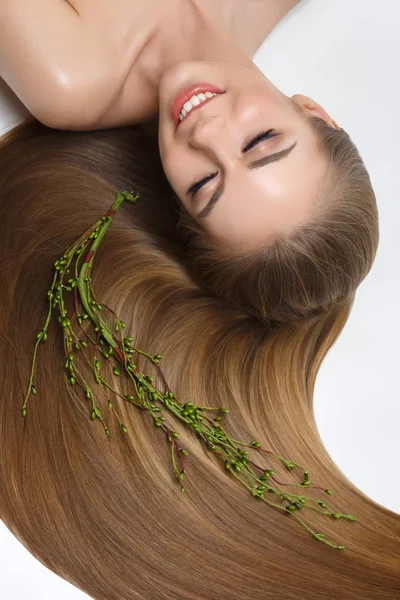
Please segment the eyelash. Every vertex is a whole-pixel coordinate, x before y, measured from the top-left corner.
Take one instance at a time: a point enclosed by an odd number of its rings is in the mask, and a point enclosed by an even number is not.
[[[260,132],[249,141],[244,148],[242,152],[246,152],[251,149],[259,142],[266,139],[271,138],[279,134],[274,133],[274,128],[269,130]],[[213,179],[217,175],[217,171],[199,181],[194,184],[189,188],[187,193],[193,198],[198,191],[209,181]]]

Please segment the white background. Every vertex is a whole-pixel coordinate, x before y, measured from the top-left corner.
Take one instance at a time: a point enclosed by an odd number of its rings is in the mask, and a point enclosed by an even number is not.
[[[400,407],[398,370],[400,330],[399,308],[400,208],[399,204],[400,140],[399,110],[400,2],[396,0],[304,0],[276,28],[255,55],[254,62],[286,95],[302,93],[321,103],[337,122],[348,131],[359,148],[369,170],[378,200],[380,219],[380,244],[373,268],[359,289],[352,313],[339,339],[325,358],[317,379],[315,394],[315,413],[321,437],[329,453],[347,477],[370,498],[400,514],[400,485],[398,476]],[[44,600],[89,598],[85,594],[50,571],[32,556],[0,522],[0,587],[4,600]],[[20,104],[8,91],[0,101],[0,134],[24,113]]]

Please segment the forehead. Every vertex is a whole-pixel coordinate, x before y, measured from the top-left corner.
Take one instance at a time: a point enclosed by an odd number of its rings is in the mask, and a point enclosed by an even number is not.
[[[217,242],[250,248],[267,242],[273,238],[274,234],[284,231],[310,218],[314,211],[326,170],[326,163],[318,148],[316,135],[308,125],[296,133],[295,138],[286,142],[289,147],[297,138],[297,145],[287,157],[279,161],[254,170],[249,170],[244,166],[233,171],[226,177],[224,193],[211,213],[201,224],[213,238]]]

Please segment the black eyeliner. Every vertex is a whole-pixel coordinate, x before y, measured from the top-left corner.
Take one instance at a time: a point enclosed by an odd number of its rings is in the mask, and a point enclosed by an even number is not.
[[[263,139],[267,139],[271,137],[274,137],[279,134],[269,135],[276,130],[272,129],[271,129],[269,130],[258,133],[255,137],[251,139],[248,143],[243,149],[242,151],[245,152],[252,148],[253,146],[257,144],[257,142],[262,140]]]
[[[187,190],[186,194],[192,194],[192,196],[206,183],[214,178],[217,174],[217,172],[216,172],[212,174],[194,184]]]

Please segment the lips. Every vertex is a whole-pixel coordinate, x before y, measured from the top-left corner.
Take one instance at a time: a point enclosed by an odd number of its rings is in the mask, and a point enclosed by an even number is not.
[[[220,94],[225,93],[225,91],[210,84],[204,83],[198,83],[187,88],[178,93],[173,102],[171,109],[171,114],[176,130],[181,122],[179,118],[181,110],[184,104],[194,95],[208,92]],[[214,98],[212,97],[203,102],[199,105],[191,109],[190,113],[201,107]]]

